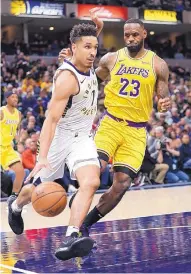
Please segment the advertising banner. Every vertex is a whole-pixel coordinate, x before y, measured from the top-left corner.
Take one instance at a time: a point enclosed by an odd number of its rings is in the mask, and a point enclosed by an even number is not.
[[[144,20],[150,21],[154,21],[169,22],[177,22],[177,12],[175,11],[156,10],[146,10],[148,9],[144,10]]]
[[[37,15],[56,16],[60,16],[65,15],[65,8],[64,4],[58,3],[45,3],[40,1],[26,0],[28,1],[21,0],[17,1],[13,0],[11,2],[11,11],[10,9],[11,14],[16,15],[14,16],[25,15]]]
[[[114,19],[127,20],[128,16],[128,9],[124,7],[112,6],[100,6],[100,10],[96,13],[102,18],[109,19]],[[77,11],[77,17],[84,17],[82,18],[88,17],[89,19],[89,10],[95,7],[99,7],[96,5],[92,5],[78,4]]]

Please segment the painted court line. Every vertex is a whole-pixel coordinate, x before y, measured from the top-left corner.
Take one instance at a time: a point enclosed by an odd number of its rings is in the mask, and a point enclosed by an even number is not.
[[[5,268],[11,270],[19,271],[20,272],[26,274],[38,274],[38,273],[25,270],[22,269],[9,266],[8,265],[0,264],[0,267]]]
[[[91,236],[104,235],[108,234],[123,233],[130,232],[143,231],[158,230],[167,229],[171,229],[186,228],[191,228],[191,226],[170,226],[168,227],[163,227],[149,228],[145,228],[135,229],[120,231],[109,232],[99,233],[92,233]]]

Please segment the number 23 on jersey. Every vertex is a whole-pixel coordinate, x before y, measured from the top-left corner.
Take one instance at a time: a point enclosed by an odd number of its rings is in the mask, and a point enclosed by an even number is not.
[[[137,80],[132,80],[130,81],[126,78],[121,78],[120,82],[122,85],[121,89],[119,91],[119,95],[134,98],[138,97],[140,92],[140,82]]]

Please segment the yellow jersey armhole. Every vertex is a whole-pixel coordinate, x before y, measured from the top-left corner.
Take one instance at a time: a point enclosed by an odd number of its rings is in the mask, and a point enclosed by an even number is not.
[[[156,55],[157,54],[153,53],[152,60],[152,68],[153,74],[155,78],[155,80],[157,80],[157,76],[154,68],[154,58]]]
[[[119,54],[119,49],[117,52],[117,57],[115,62],[113,66],[110,71],[110,74],[112,72],[115,67],[118,60]]]

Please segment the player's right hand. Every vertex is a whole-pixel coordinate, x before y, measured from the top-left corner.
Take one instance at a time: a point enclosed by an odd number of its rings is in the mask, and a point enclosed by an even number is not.
[[[70,48],[65,48],[63,49],[59,52],[59,54],[58,61],[61,62],[65,61],[63,60],[66,59],[73,57],[72,56],[72,50],[71,52]]]
[[[39,171],[43,168],[47,168],[51,170],[52,170],[52,169],[47,159],[48,158],[40,158],[36,164],[34,168],[26,179],[24,183],[24,184],[28,183],[31,179],[35,177]]]

